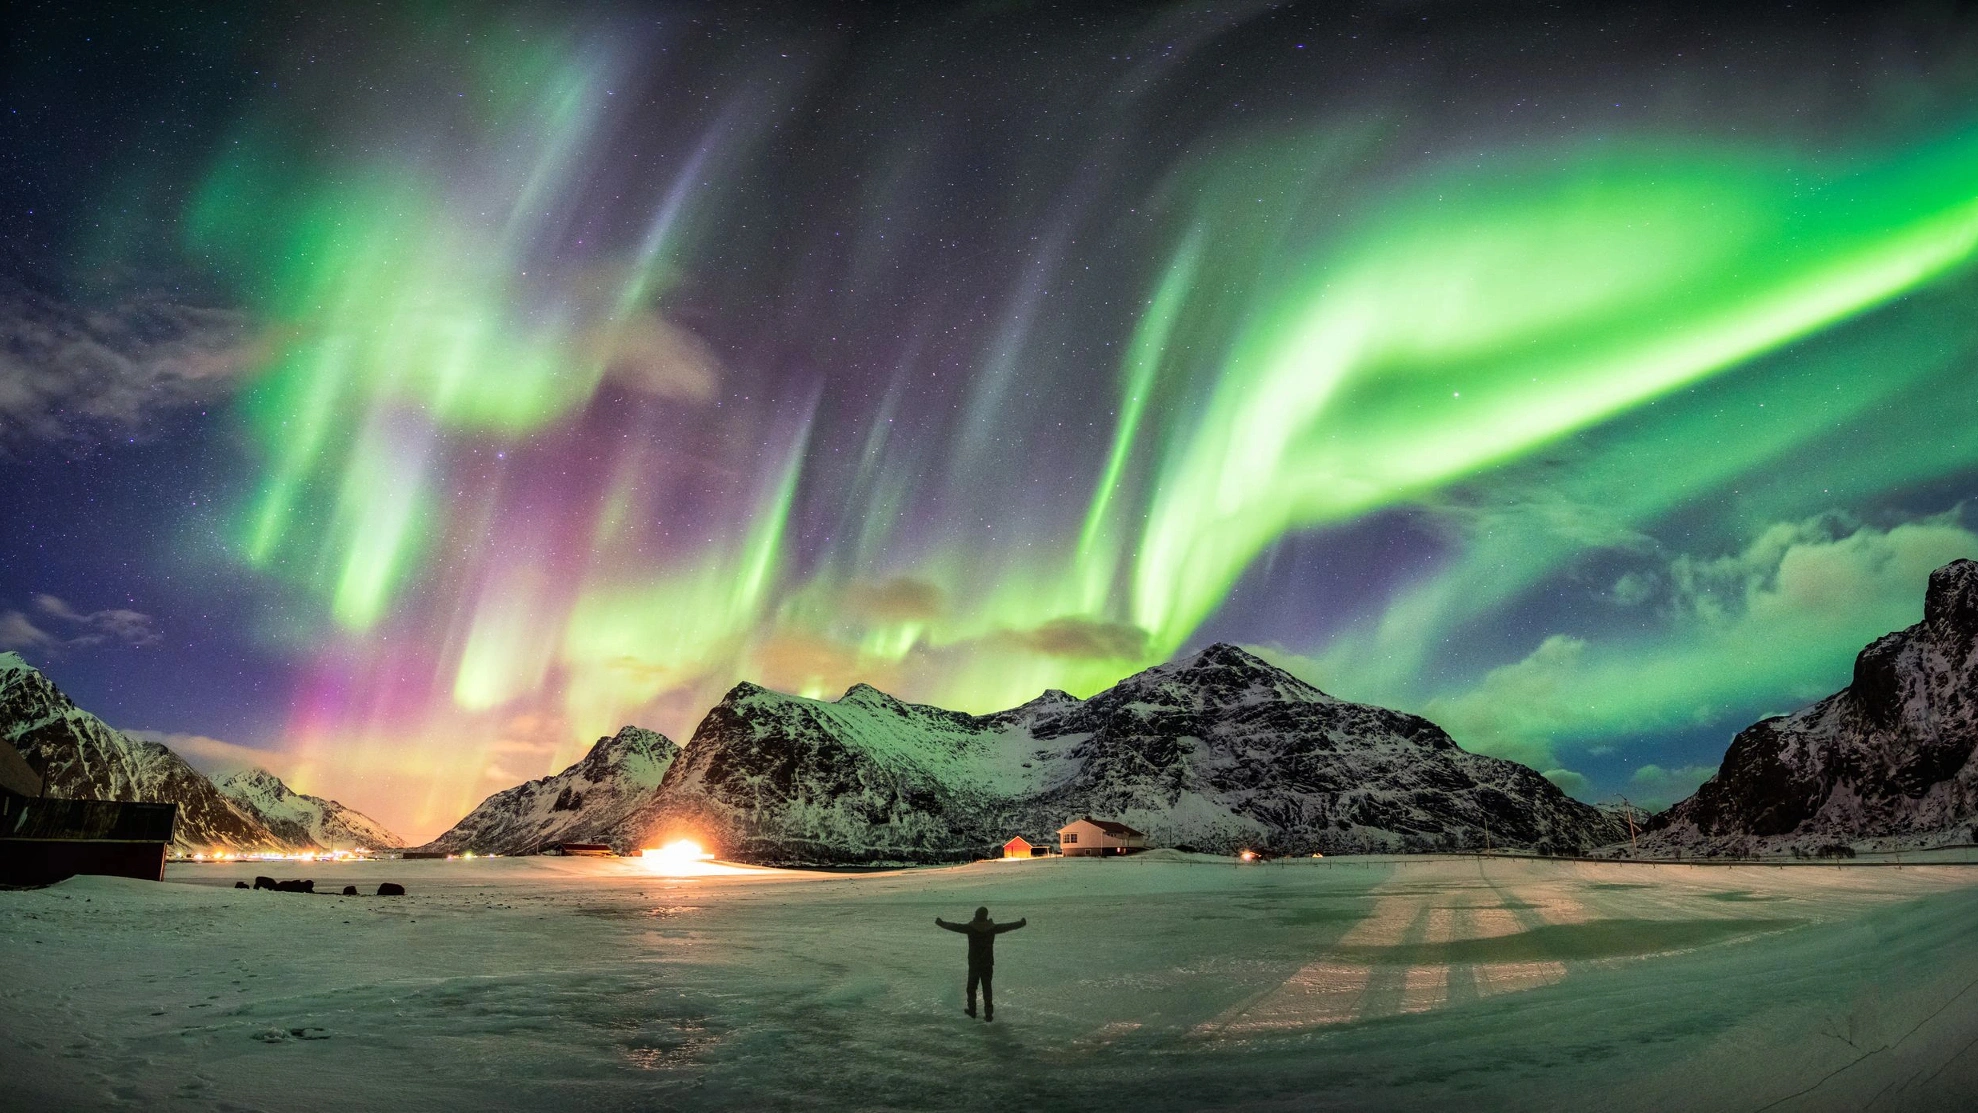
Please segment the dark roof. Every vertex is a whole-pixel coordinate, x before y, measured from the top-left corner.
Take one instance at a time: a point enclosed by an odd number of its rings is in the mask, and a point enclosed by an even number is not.
[[[11,795],[0,799],[0,838],[32,840],[68,840],[151,843],[171,843],[178,807],[176,803],[136,802],[57,798],[29,798]]]
[[[1134,829],[1122,823],[1097,819],[1085,815],[1081,820],[1099,828],[1107,834],[1124,837],[1146,837],[1145,833]]]

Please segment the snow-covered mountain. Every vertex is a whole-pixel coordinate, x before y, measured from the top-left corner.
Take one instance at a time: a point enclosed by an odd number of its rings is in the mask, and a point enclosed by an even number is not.
[[[402,847],[403,841],[375,820],[336,801],[295,792],[276,776],[260,768],[248,768],[225,775],[214,781],[215,787],[229,800],[253,814],[282,844],[299,849],[347,850]]]
[[[1758,854],[1816,850],[1823,846],[1867,841],[1902,847],[1974,840],[1973,823],[1978,820],[1978,563],[1962,558],[1934,571],[1929,578],[1922,622],[1878,639],[1860,651],[1849,687],[1791,715],[1764,719],[1741,731],[1732,741],[1718,773],[1691,797],[1651,820],[1643,846],[1648,853]]]
[[[16,653],[0,653],[0,733],[42,774],[47,796],[178,803],[179,811],[173,846],[182,852],[279,848],[284,845],[259,819],[224,796],[210,781],[163,744],[132,739],[75,706],[57,687]]]
[[[635,843],[691,834],[714,844],[724,856],[763,862],[947,859],[986,851],[1014,834],[1048,843],[1062,824],[1084,813],[1125,821],[1164,845],[1228,852],[1246,846],[1286,853],[1512,847],[1569,853],[1625,837],[1611,816],[1569,798],[1527,766],[1466,752],[1425,718],[1338,700],[1234,646],[1218,643],[1185,660],[1146,670],[1084,701],[1053,690],[1020,707],[983,717],[909,704],[861,684],[833,702],[797,698],[742,683],[706,716],[652,801],[629,818],[613,841]]]
[[[559,842],[611,841],[625,852],[638,848],[636,836],[627,840],[626,818],[651,799],[681,749],[672,740],[656,732],[628,724],[613,736],[599,739],[584,758],[554,776],[537,779],[494,794],[436,840],[419,849],[428,851],[525,854]]]

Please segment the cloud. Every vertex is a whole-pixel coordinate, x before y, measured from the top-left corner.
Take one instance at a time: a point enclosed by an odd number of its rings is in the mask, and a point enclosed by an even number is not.
[[[92,632],[71,640],[71,644],[93,644],[105,640],[112,640],[135,647],[150,646],[162,640],[153,627],[151,617],[133,610],[117,608],[105,609],[84,614],[76,611],[60,598],[46,593],[34,596],[34,604],[45,613],[73,627],[78,627]]]
[[[1589,800],[1592,792],[1592,785],[1585,776],[1577,772],[1562,768],[1554,768],[1543,771],[1542,775],[1567,795],[1583,801]]]
[[[20,611],[11,610],[0,615],[0,650],[58,648],[64,644],[62,640],[36,626],[33,621]]]
[[[721,364],[712,350],[699,336],[656,313],[644,313],[617,322],[599,336],[601,363],[612,380],[628,388],[658,397],[697,401],[711,400],[721,374]]]
[[[1439,693],[1421,708],[1468,748],[1551,767],[1557,746],[1585,750],[1600,740],[1718,723],[1732,730],[1746,724],[1727,720],[1756,706],[1800,706],[1846,684],[1853,656],[1871,639],[1919,620],[1928,573],[1956,557],[1978,554],[1978,539],[1953,512],[1882,529],[1853,526],[1830,516],[1770,526],[1739,553],[1713,558],[1680,555],[1654,574],[1662,628],[1646,638],[1598,640],[1560,633],[1546,637],[1523,659],[1493,669],[1468,686]]]
[[[44,617],[42,622],[62,632],[52,632],[21,611],[11,610],[0,615],[0,649],[36,649],[55,650],[89,647],[113,642],[132,647],[146,647],[162,641],[149,616],[132,610],[116,608],[80,613],[59,597],[44,593],[33,597],[33,605]]]
[[[875,624],[888,624],[915,621],[930,621],[941,616],[945,607],[943,591],[934,583],[911,577],[897,577],[875,584],[856,584],[847,590],[844,607],[847,614]]]
[[[106,307],[87,307],[63,301],[14,280],[0,282],[0,426],[11,440],[38,442],[90,439],[95,435],[136,433],[155,412],[221,397],[262,359],[266,345],[242,312],[181,304],[156,295],[133,296]]]
[[[759,683],[774,690],[827,698],[834,698],[857,681],[864,681],[887,690],[896,680],[889,668],[875,667],[864,659],[855,647],[811,634],[785,631],[769,637],[753,650],[752,659]]]
[[[1134,625],[1080,617],[1067,616],[1053,619],[1029,630],[1006,630],[999,636],[1005,643],[1048,656],[1081,659],[1112,660],[1139,660],[1147,656],[1148,634],[1143,628]]]
[[[1717,773],[1717,767],[1706,765],[1691,765],[1669,770],[1652,763],[1639,766],[1629,780],[1629,793],[1631,802],[1641,807],[1658,812],[1693,794],[1702,783]]]
[[[122,730],[123,734],[139,740],[165,745],[203,773],[215,777],[257,766],[290,783],[288,755],[278,752],[262,750],[198,734],[141,730]]]

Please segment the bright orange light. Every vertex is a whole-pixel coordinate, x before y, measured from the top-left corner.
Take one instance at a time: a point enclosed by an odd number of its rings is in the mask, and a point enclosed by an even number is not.
[[[705,852],[700,844],[692,839],[682,838],[666,844],[662,847],[642,849],[641,854],[642,859],[655,860],[664,865],[678,865],[711,860],[713,855]]]
[[[1256,856],[1255,852],[1245,849],[1240,854],[1241,861],[1251,861],[1255,860]]]

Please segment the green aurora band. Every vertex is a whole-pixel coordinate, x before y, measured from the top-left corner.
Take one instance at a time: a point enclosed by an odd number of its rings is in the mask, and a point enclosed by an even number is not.
[[[712,395],[664,314],[675,282],[692,271],[708,154],[732,143],[729,117],[661,190],[637,249],[568,265],[542,263],[612,135],[610,55],[555,42],[460,51],[493,93],[460,119],[466,165],[383,154],[353,166],[286,147],[271,124],[245,130],[241,145],[265,154],[217,165],[187,215],[192,247],[240,272],[272,338],[265,366],[238,408],[265,461],[257,495],[238,517],[237,554],[250,567],[300,586],[344,645],[360,645],[401,620],[417,594],[445,597],[433,636],[451,706],[471,717],[554,692],[572,744],[608,731],[670,692],[763,677],[818,695],[847,673],[910,684],[913,696],[976,711],[1011,705],[1052,686],[1085,693],[1186,646],[1281,538],[1402,508],[1492,516],[1520,527],[1475,531],[1434,575],[1403,585],[1378,618],[1311,648],[1314,677],[1356,696],[1438,708],[1475,731],[1464,742],[1549,762],[1549,738],[1626,732],[1687,701],[1792,689],[1894,614],[1895,603],[1849,612],[1828,627],[1725,634],[1716,659],[1760,654],[1737,638],[1794,636],[1795,649],[1766,665],[1721,669],[1713,696],[1682,688],[1698,654],[1655,647],[1662,671],[1566,639],[1534,648],[1602,670],[1620,695],[1579,719],[1505,724],[1420,681],[1437,630],[1461,630],[1557,570],[1733,483],[1747,483],[1738,549],[1800,509],[1812,483],[1834,492],[1832,504],[1969,467],[1978,451],[1946,430],[1978,419],[1964,395],[1921,404],[1962,353],[1959,323],[1939,312],[1877,334],[1842,327],[1945,281],[1978,250],[1978,140],[1955,134],[1890,155],[1815,162],[1783,150],[1647,141],[1587,144],[1414,175],[1348,206],[1324,186],[1355,148],[1337,135],[1314,134],[1208,155],[1177,174],[1201,185],[1148,289],[1118,370],[1116,415],[1096,472],[1073,483],[1084,512],[1050,543],[1001,549],[951,540],[913,551],[898,536],[914,485],[884,464],[898,390],[879,402],[832,550],[798,562],[791,529],[813,481],[814,415],[758,423],[694,541],[654,554],[648,527],[671,513],[651,459],[628,450],[573,519],[512,521],[493,492],[460,479],[467,465],[571,428],[609,383],[698,414]],[[1816,450],[1871,414],[1897,411],[1914,427],[1885,450],[1846,458]],[[1299,207],[1341,209],[1317,237],[1290,234]],[[1788,457],[1810,461],[1769,496],[1752,476]],[[1657,404],[1711,380],[1715,409]],[[497,559],[460,557],[494,534],[519,539]],[[1291,201],[1256,216],[1260,176]],[[1946,524],[1916,551],[1954,550],[1961,532]],[[1767,370],[1790,350],[1799,373]]]
[[[1150,633],[1156,656],[1174,650],[1213,612],[1255,556],[1287,531],[1338,521],[1425,496],[1704,377],[1719,374],[1922,285],[1969,259],[1978,240],[1978,144],[1963,137],[1882,165],[1812,174],[1803,164],[1652,150],[1594,157],[1519,173],[1439,180],[1418,188],[1318,255],[1295,289],[1234,340],[1206,410],[1176,451],[1163,460],[1133,574],[1132,619]],[[1168,325],[1151,316],[1147,330],[1165,332]]]

